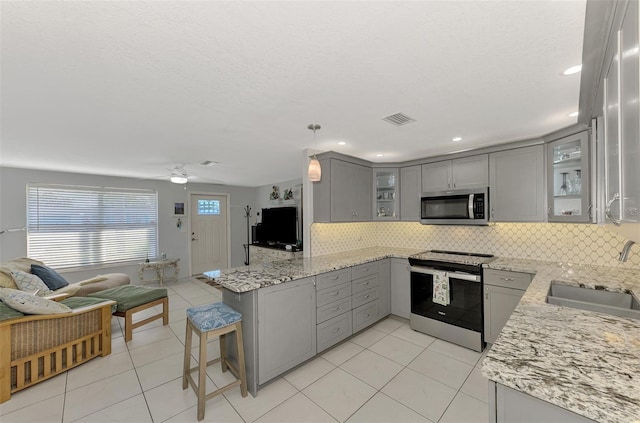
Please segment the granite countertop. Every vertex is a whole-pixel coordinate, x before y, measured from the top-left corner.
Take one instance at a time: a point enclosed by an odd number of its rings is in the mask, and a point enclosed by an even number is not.
[[[212,279],[225,288],[235,292],[246,292],[265,287],[320,274],[331,271],[349,267],[391,257],[406,258],[420,250],[399,248],[375,247],[350,251],[346,253],[342,253],[319,256],[311,258],[296,258],[256,264],[228,269],[205,272],[204,275]]]
[[[517,259],[499,258],[484,266],[488,268],[531,273],[535,273],[534,279],[484,361],[482,371],[489,379],[594,420],[605,422],[640,422],[640,321],[603,314],[547,304],[546,298],[552,279],[568,285],[633,293],[640,298],[640,271],[607,267],[582,266]]]

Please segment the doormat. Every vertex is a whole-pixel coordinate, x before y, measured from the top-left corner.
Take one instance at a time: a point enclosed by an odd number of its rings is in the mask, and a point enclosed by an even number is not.
[[[213,280],[211,280],[207,277],[203,275],[199,275],[201,276],[196,276],[196,279],[216,288],[220,290],[224,289],[223,288],[222,286]]]

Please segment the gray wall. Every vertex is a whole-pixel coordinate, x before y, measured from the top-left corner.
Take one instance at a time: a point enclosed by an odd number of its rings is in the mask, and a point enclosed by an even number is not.
[[[256,188],[248,187],[237,187],[209,184],[195,184],[189,183],[186,187],[161,180],[146,180],[116,177],[0,167],[0,229],[25,227],[26,223],[26,183],[49,183],[54,184],[151,189],[158,191],[158,217],[159,253],[164,252],[170,257],[180,258],[180,277],[187,276],[189,267],[189,247],[188,218],[183,219],[183,229],[179,230],[176,226],[177,218],[172,216],[174,202],[189,203],[189,192],[230,194],[230,215],[231,263],[232,267],[244,265],[244,250],[243,245],[246,241],[247,232],[243,209],[247,205],[256,210]],[[14,258],[27,255],[26,232],[13,232],[0,235],[0,263]],[[115,272],[122,272],[130,275],[133,281],[137,281],[137,265],[133,265],[65,272],[64,276],[72,282],[80,280],[100,274]]]

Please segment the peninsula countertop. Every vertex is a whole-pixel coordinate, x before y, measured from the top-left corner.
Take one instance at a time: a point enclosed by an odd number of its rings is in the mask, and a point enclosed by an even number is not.
[[[295,258],[232,268],[205,272],[204,275],[232,292],[246,292],[265,287],[316,275],[327,272],[354,266],[390,257],[406,258],[421,251],[414,249],[383,247],[369,248],[354,250],[343,253],[324,255],[311,258]]]
[[[569,285],[633,293],[640,298],[640,271],[618,268],[573,265],[518,259],[498,258],[484,267],[536,274],[533,280],[484,361],[482,371],[489,379],[594,420],[604,422],[640,422],[640,321],[636,320],[548,304],[546,298],[552,279]]]

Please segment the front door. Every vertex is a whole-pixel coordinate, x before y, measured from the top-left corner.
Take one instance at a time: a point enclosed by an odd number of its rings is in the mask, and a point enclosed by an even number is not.
[[[194,275],[210,270],[223,269],[229,267],[228,258],[228,242],[227,209],[228,196],[222,195],[191,194],[191,270]]]

